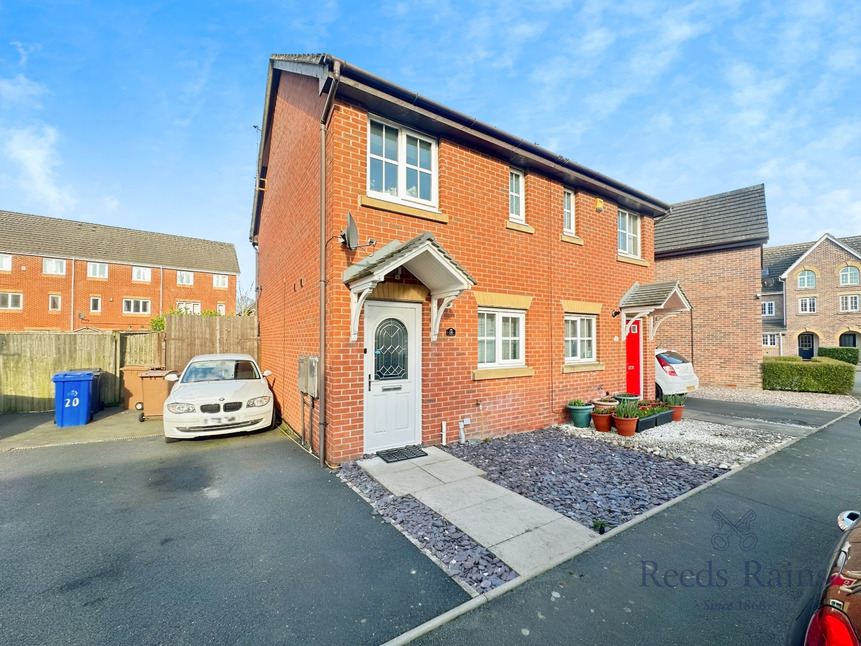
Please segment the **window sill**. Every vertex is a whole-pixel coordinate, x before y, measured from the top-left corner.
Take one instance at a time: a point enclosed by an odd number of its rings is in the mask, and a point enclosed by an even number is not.
[[[473,381],[483,380],[534,376],[534,369],[527,367],[513,367],[511,368],[484,368],[471,371]]]
[[[530,234],[534,234],[536,230],[532,226],[515,222],[510,221],[506,221],[506,228],[512,230]]]
[[[818,314],[818,312],[798,312],[797,315],[800,316],[814,316]]]
[[[639,266],[648,267],[649,263],[643,259],[634,257],[617,254],[616,261]]]
[[[441,223],[449,223],[449,217],[446,215],[429,207],[425,208],[410,206],[400,203],[372,197],[365,195],[360,195],[359,206],[377,209]]]
[[[559,239],[564,242],[581,246],[584,245],[584,241],[580,237],[573,235],[562,233]]]
[[[562,373],[564,374],[595,371],[602,371],[605,369],[605,365],[599,362],[585,362],[581,363],[565,364],[562,368]]]

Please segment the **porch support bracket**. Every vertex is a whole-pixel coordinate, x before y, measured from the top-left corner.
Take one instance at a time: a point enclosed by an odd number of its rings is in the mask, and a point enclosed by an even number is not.
[[[453,292],[431,293],[431,299],[430,336],[431,343],[437,341],[439,328],[442,316],[445,310],[452,301],[461,294],[463,290],[457,290]]]
[[[365,301],[380,281],[378,280],[374,280],[355,285],[351,287],[350,307],[350,341],[354,342],[358,340],[358,334],[359,322]]]

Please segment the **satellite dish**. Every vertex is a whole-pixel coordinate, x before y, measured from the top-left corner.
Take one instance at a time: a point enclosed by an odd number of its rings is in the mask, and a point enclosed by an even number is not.
[[[358,247],[358,232],[356,224],[350,212],[348,210],[347,221],[347,227],[340,235],[340,242],[346,245],[348,249],[353,250]]]

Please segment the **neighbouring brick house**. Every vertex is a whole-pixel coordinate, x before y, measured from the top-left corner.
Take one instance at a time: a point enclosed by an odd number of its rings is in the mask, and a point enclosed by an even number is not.
[[[765,248],[762,276],[762,344],[765,355],[796,355],[808,358],[816,355],[820,346],[831,347],[838,346],[859,347],[861,343],[861,244],[861,236],[840,238],[825,234],[818,241]]]
[[[148,329],[152,318],[173,310],[183,310],[193,314],[208,310],[230,315],[235,314],[238,261],[233,244],[4,211],[0,211],[0,331],[50,330],[55,331],[73,331],[85,328],[108,330],[131,330]]]
[[[312,446],[331,464],[388,448],[443,442],[457,440],[460,424],[471,438],[531,430],[563,421],[566,401],[628,390],[649,395],[655,392],[652,331],[656,319],[688,307],[675,282],[654,286],[653,218],[664,214],[669,206],[646,194],[395,85],[328,55],[275,55],[270,62],[250,236],[257,249],[262,363],[276,374],[274,389],[283,418],[296,432],[309,426]],[[318,355],[319,398],[309,416],[297,383],[300,355]]]
[[[762,349],[760,342],[761,323],[759,294],[761,290],[762,249],[769,237],[764,186],[759,185],[670,205],[669,214],[657,220],[655,227],[655,259],[657,280],[678,280],[693,309],[663,324],[656,335],[657,345],[674,349],[690,357],[702,385],[731,386],[760,388]]]

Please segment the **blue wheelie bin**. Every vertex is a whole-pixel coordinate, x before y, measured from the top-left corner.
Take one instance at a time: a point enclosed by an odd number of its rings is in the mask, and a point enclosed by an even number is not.
[[[55,424],[59,427],[69,427],[83,425],[89,422],[92,418],[91,400],[93,376],[92,371],[82,371],[78,372],[63,372],[55,374],[52,379],[55,385]]]

